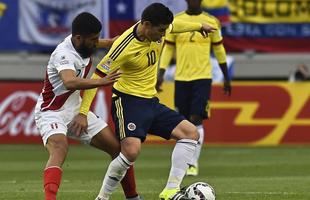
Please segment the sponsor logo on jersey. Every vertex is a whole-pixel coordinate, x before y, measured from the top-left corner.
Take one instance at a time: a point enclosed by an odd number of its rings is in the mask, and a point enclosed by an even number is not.
[[[69,64],[69,61],[67,60],[62,60],[61,62],[60,60],[60,65],[64,65]]]

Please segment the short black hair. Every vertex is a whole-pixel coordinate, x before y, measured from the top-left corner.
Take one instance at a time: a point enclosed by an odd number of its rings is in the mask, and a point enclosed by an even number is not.
[[[171,24],[173,20],[173,14],[169,9],[169,8],[164,5],[160,3],[155,3],[151,4],[144,9],[141,18],[141,22],[148,21],[150,21],[152,25],[157,26],[164,24],[164,25]]]
[[[75,18],[72,23],[72,35],[78,35],[87,36],[91,34],[95,34],[100,33],[100,32],[102,28],[101,22],[93,15],[87,12],[83,12],[78,15]]]

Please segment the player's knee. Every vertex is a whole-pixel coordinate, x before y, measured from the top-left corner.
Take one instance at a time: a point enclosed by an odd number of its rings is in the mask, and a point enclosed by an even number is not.
[[[54,138],[49,138],[48,142],[47,147],[51,154],[62,154],[66,155],[68,151],[68,143],[66,139]]]
[[[191,139],[197,141],[199,140],[199,134],[197,130],[196,125],[195,127],[192,123],[192,126],[191,126],[186,130],[185,134],[186,138],[184,139]]]
[[[183,139],[189,139],[197,141],[199,140],[199,134],[195,125],[186,120],[185,120],[179,124],[173,131],[172,136],[178,140]]]

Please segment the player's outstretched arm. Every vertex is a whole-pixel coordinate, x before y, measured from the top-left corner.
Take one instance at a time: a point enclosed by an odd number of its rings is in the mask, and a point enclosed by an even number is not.
[[[218,42],[212,45],[212,48],[215,56],[218,62],[224,77],[224,81],[223,90],[225,95],[230,96],[232,91],[231,83],[230,82],[230,78],[228,73],[228,69],[226,59],[226,52],[223,44],[222,41],[220,42]]]
[[[198,31],[202,33],[205,37],[208,33],[214,32],[216,29],[214,25],[206,23],[190,22],[179,20],[177,20],[177,19],[173,21],[172,26],[171,33],[180,33],[187,32]]]
[[[75,71],[70,69],[66,69],[59,72],[61,78],[67,90],[81,90],[94,88],[102,86],[106,86],[111,85],[115,82],[117,81],[121,74],[118,70],[115,70],[105,77],[104,78],[94,79],[88,79],[77,77],[76,76]]]
[[[99,39],[99,40],[96,47],[99,48],[110,48],[114,42],[119,36],[117,36],[112,38],[106,39]]]
[[[175,47],[174,43],[173,43],[169,41],[165,41],[165,42],[161,55],[159,63],[159,69],[160,67],[158,74],[157,80],[156,87],[157,92],[161,92],[162,90],[161,86],[164,81],[164,75],[166,70],[169,66],[174,53]]]

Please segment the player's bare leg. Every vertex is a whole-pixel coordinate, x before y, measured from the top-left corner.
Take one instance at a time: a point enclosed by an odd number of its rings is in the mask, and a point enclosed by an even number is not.
[[[119,142],[115,137],[113,133],[110,128],[107,127],[100,132],[100,133],[93,137],[92,142],[91,140],[91,145],[106,152],[111,155],[112,159],[114,159],[112,162],[116,162],[115,161],[116,158],[116,161],[120,153],[120,144]],[[121,180],[121,182],[126,198],[129,199],[137,200],[141,199],[136,190],[136,186],[133,167],[132,164],[127,171],[127,167],[125,171],[124,170],[124,175],[119,175],[120,178],[117,179]],[[105,177],[104,181],[98,196],[101,197],[105,190],[106,190],[106,184],[114,185],[111,187],[117,186],[118,181],[113,180],[109,180]],[[112,173],[114,173],[115,169],[109,171]],[[106,175],[107,176],[109,169]]]
[[[165,188],[158,197],[162,200],[167,200],[173,196],[176,192],[180,190],[180,185],[185,175],[185,173],[192,158],[194,154],[199,136],[196,128],[193,124],[186,120],[184,120],[176,126],[172,132],[171,137],[172,138],[177,140],[175,147],[172,154],[172,165],[170,171],[169,177]]]
[[[63,163],[64,163],[68,150],[68,144],[66,135],[62,134],[54,134],[49,137],[47,142],[46,147],[49,153],[49,158],[46,165],[44,172],[44,182],[45,200],[56,200],[56,196],[61,182],[62,173],[62,169],[61,168]]]

